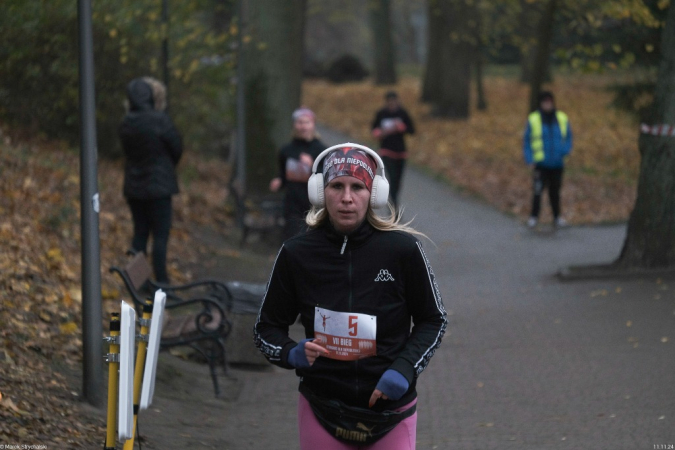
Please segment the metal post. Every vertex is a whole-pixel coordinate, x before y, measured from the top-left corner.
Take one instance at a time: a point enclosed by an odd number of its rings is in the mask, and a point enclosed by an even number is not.
[[[162,0],[162,10],[161,15],[163,35],[162,36],[162,57],[163,79],[166,89],[167,94],[166,97],[166,110],[168,113],[169,107],[169,97],[170,99],[169,90],[169,51],[168,40],[169,28],[168,5],[168,0]]]
[[[244,62],[245,58],[244,43],[244,36],[246,24],[246,15],[245,0],[238,0],[237,6],[239,27],[237,39],[238,39],[237,67],[236,71],[237,83],[236,103],[237,137],[236,150],[237,148],[237,169],[238,199],[238,220],[240,227],[243,227],[243,220],[244,214],[243,207],[243,203],[246,193],[246,155],[245,98],[245,81]]]
[[[95,406],[101,406],[103,402],[102,347],[102,320],[99,227],[99,197],[97,185],[97,157],[94,86],[94,64],[93,53],[92,14],[90,0],[78,0],[79,40],[79,56],[80,142],[81,232],[82,260],[82,330],[83,352],[83,394],[89,403]]]
[[[104,450],[116,450],[116,435],[118,394],[119,374],[119,359],[120,347],[119,343],[121,326],[119,313],[112,313],[110,321],[110,334],[109,338],[105,339],[109,344],[109,352],[107,356],[107,361],[109,365],[107,415],[106,439],[105,441]]]

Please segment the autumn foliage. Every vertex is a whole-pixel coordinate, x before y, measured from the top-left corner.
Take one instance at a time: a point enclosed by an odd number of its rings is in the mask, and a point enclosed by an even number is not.
[[[105,425],[103,416],[84,412],[79,401],[82,350],[81,333],[79,155],[64,144],[33,138],[10,138],[6,128],[0,138],[0,296],[0,441],[49,444],[67,448],[94,448],[101,445]],[[528,216],[531,178],[521,156],[521,138],[526,116],[527,88],[513,80],[493,76],[485,82],[490,109],[481,113],[473,109],[470,120],[453,122],[431,118],[427,106],[419,102],[419,80],[405,77],[394,87],[416,122],[418,133],[409,139],[411,162],[466,192],[479,197],[503,211],[521,218]],[[571,223],[586,224],[626,220],[633,203],[639,160],[636,123],[626,114],[609,108],[612,96],[606,89],[608,80],[601,76],[560,76],[553,85],[559,108],[569,113],[575,137],[575,147],[569,160],[563,192],[564,213]],[[223,161],[201,158],[188,149],[179,167],[181,193],[174,198],[174,222],[168,252],[170,277],[176,282],[190,280],[189,267],[198,267],[203,250],[194,245],[194,233],[201,225],[224,229],[233,228],[233,214],[227,203],[229,168]],[[109,266],[123,264],[131,236],[131,217],[122,195],[122,162],[100,160],[98,169],[101,204],[100,225],[102,292],[105,315],[119,309],[119,300],[125,296],[120,281],[108,272]],[[371,81],[337,86],[321,81],[307,81],[304,86],[304,103],[316,111],[319,121],[351,135],[356,141],[375,146],[370,134],[370,122],[388,87],[373,87]]]
[[[79,155],[62,144],[34,139],[13,140],[4,134],[0,139],[0,244],[3,250],[0,257],[0,443],[51,444],[63,448],[99,448],[104,438],[104,417],[83,412],[79,404],[82,351],[81,332]],[[174,198],[174,223],[169,246],[169,273],[174,282],[187,281],[191,276],[186,267],[199,261],[199,249],[192,244],[192,230],[200,225],[229,226],[232,222],[226,200],[229,168],[224,162],[200,160],[187,150],[180,167],[182,193]],[[130,213],[122,195],[122,163],[102,160],[98,165],[101,204],[100,227],[102,294],[105,314],[119,310],[119,300],[125,297],[120,280],[108,273],[109,266],[125,263],[125,252],[129,247],[132,230]]]
[[[324,81],[307,81],[304,85],[303,102],[317,113],[317,120],[352,136],[359,142],[372,146],[378,145],[369,132],[375,109],[381,107],[385,91],[394,88],[416,123],[417,133],[409,138],[410,162],[440,176],[453,185],[483,199],[503,211],[525,219],[529,213],[531,194],[531,178],[522,158],[522,138],[527,116],[528,88],[514,79],[490,76],[484,83],[489,107],[487,111],[472,110],[467,121],[450,121],[431,117],[428,106],[420,102],[420,79],[406,77],[395,86],[374,87],[371,81],[335,86]],[[556,93],[557,107],[569,114],[574,136],[574,149],[568,161],[562,193],[563,213],[569,222],[576,224],[592,224],[621,221],[627,218],[634,202],[639,162],[637,143],[638,125],[630,115],[611,108],[612,94],[607,88],[612,78],[600,75],[568,75],[556,77],[555,84],[548,87]],[[551,220],[548,205],[545,200],[541,221]]]

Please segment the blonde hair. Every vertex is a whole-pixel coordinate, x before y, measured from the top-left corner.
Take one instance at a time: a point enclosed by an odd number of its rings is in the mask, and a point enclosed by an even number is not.
[[[380,217],[369,204],[365,219],[376,229],[382,231],[400,231],[408,233],[418,237],[424,238],[433,243],[430,238],[423,233],[411,227],[412,220],[402,223],[402,218],[403,208],[396,212],[390,201],[387,205],[390,214]],[[312,206],[305,219],[306,223],[310,229],[315,229],[325,224],[329,219],[328,211],[325,207],[319,208]]]
[[[164,111],[166,108],[166,97],[167,97],[165,85],[160,81],[154,78],[146,76],[142,78],[151,88],[153,97],[154,109],[158,111]]]

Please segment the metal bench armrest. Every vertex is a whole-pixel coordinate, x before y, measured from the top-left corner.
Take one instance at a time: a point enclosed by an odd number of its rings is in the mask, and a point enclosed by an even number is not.
[[[198,333],[205,336],[217,336],[224,338],[231,332],[232,325],[219,301],[215,299],[207,297],[197,297],[178,301],[168,301],[165,307],[166,310],[175,310],[192,305],[199,304],[203,306],[202,310],[195,315],[195,328]],[[219,312],[220,320],[216,327],[212,329],[206,328],[206,324],[209,324],[215,317],[214,311]]]

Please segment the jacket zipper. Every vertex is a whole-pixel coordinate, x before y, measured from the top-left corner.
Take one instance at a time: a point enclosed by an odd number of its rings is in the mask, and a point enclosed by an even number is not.
[[[344,254],[344,253],[348,239],[348,238],[346,235],[344,238],[343,245],[342,245],[340,253],[341,255]]]
[[[348,302],[349,312],[352,312],[353,310],[352,302],[353,298],[353,291],[352,272],[353,268],[352,267],[352,263],[351,252],[352,251],[348,252],[348,265],[349,287],[349,295]]]
[[[352,276],[353,278],[352,254],[351,249],[348,253],[348,268],[349,286],[349,290],[348,307],[350,312],[354,311],[353,310],[353,281]],[[356,375],[355,392],[357,399],[360,390],[360,386],[358,372],[359,367],[358,360],[354,361]],[[347,237],[345,235],[345,240],[343,246],[343,250],[346,245],[347,241]]]

